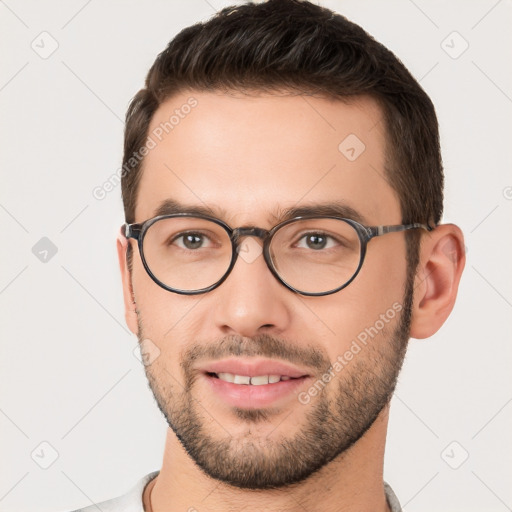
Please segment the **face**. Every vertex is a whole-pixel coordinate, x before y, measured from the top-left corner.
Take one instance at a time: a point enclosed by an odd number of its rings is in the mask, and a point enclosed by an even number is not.
[[[312,297],[296,294],[279,283],[267,267],[257,238],[244,239],[245,257],[239,257],[230,275],[219,287],[205,294],[188,296],[172,293],[158,286],[144,270],[135,242],[131,283],[137,306],[137,321],[130,326],[153,355],[145,371],[161,412],[191,458],[210,476],[237,487],[259,489],[283,487],[301,481],[344,453],[369,429],[390,399],[403,358],[409,332],[409,314],[412,291],[407,272],[404,233],[393,233],[370,241],[362,270],[348,287],[331,295]],[[189,207],[205,207],[231,227],[253,226],[271,230],[285,209],[337,203],[355,211],[366,225],[401,224],[399,201],[384,176],[385,137],[380,109],[371,98],[353,99],[350,103],[303,96],[259,94],[251,96],[194,91],[174,96],[159,107],[148,130],[158,144],[146,155],[135,212],[136,223],[154,217],[162,203],[171,200],[186,212]],[[161,128],[177,110],[182,113],[167,134]],[[183,108],[194,97],[195,107]],[[247,385],[249,377],[263,377]],[[261,384],[269,374],[272,382]]]

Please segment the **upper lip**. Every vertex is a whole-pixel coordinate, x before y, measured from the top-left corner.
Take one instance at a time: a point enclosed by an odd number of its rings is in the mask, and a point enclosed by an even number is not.
[[[288,376],[294,378],[309,376],[308,372],[284,362],[276,360],[266,359],[252,359],[230,358],[207,363],[200,369],[206,373],[227,373],[250,377],[266,375],[273,375]]]

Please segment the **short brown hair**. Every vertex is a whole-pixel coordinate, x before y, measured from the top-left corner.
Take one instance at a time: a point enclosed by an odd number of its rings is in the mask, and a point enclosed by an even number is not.
[[[376,99],[383,110],[387,139],[385,176],[399,197],[403,223],[419,222],[437,225],[441,218],[443,205],[443,175],[437,120],[434,107],[429,97],[396,56],[362,29],[341,15],[307,1],[291,0],[269,0],[258,4],[250,3],[224,8],[205,23],[199,23],[182,30],[157,57],[146,78],[145,87],[136,94],[127,110],[123,162],[122,193],[126,223],[134,222],[138,187],[144,161],[131,158],[145,143],[152,118],[159,106],[173,95],[184,90],[268,91],[285,90],[343,100],[352,97],[367,95]],[[418,241],[417,232],[408,234],[408,259],[415,267],[417,258],[410,252],[411,240]]]

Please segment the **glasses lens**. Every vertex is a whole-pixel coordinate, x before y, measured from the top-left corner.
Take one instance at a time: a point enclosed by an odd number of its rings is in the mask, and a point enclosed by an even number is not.
[[[355,228],[347,222],[341,220],[325,219],[304,219],[292,222],[282,227],[275,233],[270,248],[270,254],[276,270],[282,280],[295,289],[307,293],[324,293],[339,288],[349,281],[355,274],[359,265],[361,252],[361,241]]]
[[[143,239],[143,251],[145,260],[151,272],[160,282],[169,287],[177,290],[192,291],[206,288],[214,284],[221,279],[229,267],[232,254],[232,247],[228,233],[220,225],[207,220],[191,217],[161,218],[148,228]]]

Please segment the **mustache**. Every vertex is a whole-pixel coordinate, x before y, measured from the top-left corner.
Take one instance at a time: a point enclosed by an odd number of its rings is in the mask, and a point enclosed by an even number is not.
[[[230,357],[264,357],[283,360],[295,364],[309,367],[318,371],[323,371],[331,365],[330,360],[324,352],[310,345],[302,346],[265,334],[252,337],[246,337],[235,335],[231,335],[206,343],[199,343],[181,352],[181,365],[186,373],[200,360],[215,360]]]

